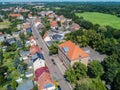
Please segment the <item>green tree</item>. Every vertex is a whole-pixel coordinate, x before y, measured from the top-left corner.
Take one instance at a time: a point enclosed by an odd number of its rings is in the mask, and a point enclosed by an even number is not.
[[[75,83],[76,81],[76,74],[74,70],[73,71],[72,67],[69,67],[66,71],[65,73],[66,79],[67,80],[71,83]]]
[[[16,90],[17,85],[17,81],[16,83],[15,79],[12,79],[12,81],[11,85],[13,90]]]
[[[58,44],[55,42],[53,42],[51,46],[49,48],[50,54],[57,54],[58,52]]]
[[[88,45],[89,41],[89,40],[86,36],[82,35],[83,36],[77,36],[77,42],[78,42],[80,47],[84,47]]]
[[[33,90],[38,90],[38,87],[36,83],[33,88]]]
[[[3,55],[3,52],[0,48],[0,65],[2,65],[3,57],[4,59]]]
[[[25,38],[25,37],[24,33],[20,33],[19,35],[22,40]]]
[[[83,64],[80,62],[76,62],[75,64],[74,62],[73,69],[74,70],[76,75],[76,79],[79,80],[83,78],[84,77],[86,77],[87,71],[87,67]]]
[[[118,72],[113,82],[112,90],[114,89],[115,90],[120,90],[120,72]]]
[[[4,82],[5,81],[3,75],[0,75],[0,84],[1,86]]]
[[[96,79],[85,78],[81,80],[77,82],[77,83],[74,90],[106,90],[105,86],[100,79],[96,78]]]
[[[88,70],[89,76],[94,78],[99,77],[103,74],[103,68],[99,61],[95,60],[94,60],[88,64]]]

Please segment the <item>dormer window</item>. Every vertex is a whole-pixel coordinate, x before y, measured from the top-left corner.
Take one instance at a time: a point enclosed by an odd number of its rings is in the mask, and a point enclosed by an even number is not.
[[[66,53],[70,50],[69,49],[66,45],[64,48],[63,46],[63,52]]]

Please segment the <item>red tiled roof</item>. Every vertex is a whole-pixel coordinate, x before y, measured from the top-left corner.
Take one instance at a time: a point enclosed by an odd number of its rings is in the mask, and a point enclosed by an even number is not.
[[[20,14],[9,14],[10,17],[19,17],[23,15]]]
[[[57,21],[51,21],[50,25],[53,27],[56,27],[57,25]]]
[[[48,68],[46,67],[40,67],[42,68],[38,68],[35,72],[35,76],[34,80],[37,81],[38,81],[38,79],[42,74],[44,72],[49,72]]]
[[[76,60],[76,59],[88,57],[88,54],[86,53],[76,45],[72,42],[70,41],[66,41],[66,42],[59,45],[59,48],[62,50],[66,48],[67,48],[68,51],[65,53],[68,58],[72,61]]]
[[[44,89],[45,85],[50,84],[53,86],[54,86],[54,83],[49,73],[47,72],[43,72],[42,74],[38,79],[38,90],[44,90],[45,88]]]
[[[34,45],[30,47],[30,54],[32,55],[36,53],[37,52],[41,53],[39,52],[41,52],[38,46]]]

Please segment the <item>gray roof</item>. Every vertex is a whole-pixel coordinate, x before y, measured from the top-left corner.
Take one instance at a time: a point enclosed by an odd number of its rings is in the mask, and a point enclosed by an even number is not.
[[[31,56],[31,60],[34,62],[36,59],[40,58],[44,60],[43,54],[36,52],[35,54]]]
[[[23,84],[19,86],[18,86],[16,90],[29,90],[33,88],[33,84],[32,80],[29,80]]]
[[[30,53],[30,51],[22,51],[24,50],[20,51],[20,56],[23,56],[31,54]]]

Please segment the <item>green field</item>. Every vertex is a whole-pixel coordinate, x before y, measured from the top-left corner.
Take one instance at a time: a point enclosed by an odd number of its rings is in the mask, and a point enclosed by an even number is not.
[[[86,12],[82,13],[76,13],[76,15],[80,17],[83,16],[85,20],[87,20],[93,23],[94,24],[98,24],[104,26],[108,25],[114,27],[112,28],[120,29],[120,18],[117,17],[113,15],[100,13],[94,12]]]
[[[11,23],[8,21],[3,21],[5,22],[0,22],[0,29],[8,28],[9,27]]]

